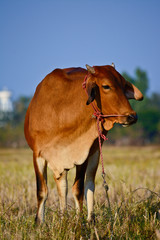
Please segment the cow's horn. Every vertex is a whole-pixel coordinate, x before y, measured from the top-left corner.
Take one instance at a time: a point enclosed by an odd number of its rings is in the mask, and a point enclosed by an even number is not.
[[[95,71],[94,67],[88,66],[90,65],[86,64],[86,67],[88,71],[92,74],[96,73],[95,72]]]
[[[114,68],[115,68],[115,64],[112,62],[111,66]]]

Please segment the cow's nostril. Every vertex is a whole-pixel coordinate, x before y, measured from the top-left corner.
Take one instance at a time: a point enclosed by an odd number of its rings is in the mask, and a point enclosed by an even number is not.
[[[138,118],[137,114],[135,115],[129,115],[128,117],[128,121],[131,123],[135,123],[136,122]]]

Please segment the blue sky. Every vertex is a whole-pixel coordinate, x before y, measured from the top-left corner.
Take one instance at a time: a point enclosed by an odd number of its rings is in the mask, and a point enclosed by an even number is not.
[[[13,99],[21,95],[32,95],[38,83],[50,72],[55,68],[59,68],[75,66],[85,67],[86,63],[90,65],[105,65],[114,62],[118,71],[121,72],[125,71],[134,76],[135,68],[139,67],[143,70],[147,71],[150,82],[150,93],[155,92],[160,92],[160,81],[159,77],[160,61],[160,0],[154,0],[80,0],[31,0],[0,0],[0,91],[4,86],[13,92]]]

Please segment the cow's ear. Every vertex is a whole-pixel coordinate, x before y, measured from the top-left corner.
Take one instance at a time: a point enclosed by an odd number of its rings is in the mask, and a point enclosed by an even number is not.
[[[88,99],[86,103],[88,105],[92,102],[94,101],[96,94],[96,83],[95,83],[91,81],[89,81],[86,86],[87,93],[88,95]]]
[[[86,63],[86,67],[88,71],[90,77],[89,77],[86,85],[86,89],[88,94],[88,99],[86,103],[88,105],[92,102],[94,101],[96,94],[96,84],[93,80],[94,76],[96,72],[94,68],[95,67],[92,67],[87,64]]]
[[[134,99],[139,101],[143,100],[143,95],[138,88],[134,86],[134,85],[127,81],[126,80],[125,90],[125,94],[128,99]]]

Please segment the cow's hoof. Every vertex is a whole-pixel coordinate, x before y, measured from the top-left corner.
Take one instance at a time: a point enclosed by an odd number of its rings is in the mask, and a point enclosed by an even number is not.
[[[95,214],[93,212],[91,216],[88,220],[89,227],[90,226],[96,225],[95,224]]]
[[[45,222],[43,221],[39,218],[36,216],[35,219],[35,226],[39,226],[43,224]]]

